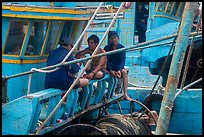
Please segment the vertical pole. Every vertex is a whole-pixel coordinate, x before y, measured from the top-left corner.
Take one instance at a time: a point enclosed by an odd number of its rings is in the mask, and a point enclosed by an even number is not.
[[[161,105],[158,121],[155,133],[155,135],[166,135],[169,123],[172,110],[173,106],[173,102],[178,84],[182,66],[184,58],[188,43],[189,38],[189,34],[191,30],[192,26],[193,19],[194,13],[194,9],[196,5],[196,2],[186,2],[182,18],[182,20],[177,40],[176,45],[171,64],[165,89],[163,99]]]

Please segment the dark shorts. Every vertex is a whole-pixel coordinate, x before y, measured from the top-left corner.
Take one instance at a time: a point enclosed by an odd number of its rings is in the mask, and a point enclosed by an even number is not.
[[[91,73],[94,69],[95,68],[90,68],[92,69],[86,70],[87,75],[89,73]],[[101,71],[103,74],[102,79],[105,75],[107,73],[102,69],[98,70]]]

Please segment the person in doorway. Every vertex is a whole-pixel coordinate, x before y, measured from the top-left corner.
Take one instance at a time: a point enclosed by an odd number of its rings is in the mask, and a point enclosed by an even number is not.
[[[138,8],[138,10],[136,14],[136,19],[135,17],[136,21],[136,24],[135,24],[137,27],[139,39],[138,43],[139,41],[139,43],[147,41],[146,40],[146,34],[145,34],[147,29],[147,25],[148,11],[144,6],[143,3],[139,3]]]
[[[133,100],[127,95],[127,88],[128,84],[127,73],[126,69],[124,68],[126,56],[126,52],[124,51],[116,53],[109,55],[107,55],[107,69],[110,75],[117,78],[123,78],[123,83],[124,95],[124,99],[125,99],[129,101]],[[107,52],[115,50],[122,48],[124,48],[124,46],[117,41],[119,41],[119,37],[116,32],[112,31],[114,32],[109,33],[110,40],[110,44],[106,45],[104,48],[105,51]]]
[[[45,82],[45,89],[50,88],[54,88],[64,90],[68,90],[70,86],[71,86],[75,79],[75,75],[80,69],[79,64],[75,63],[73,63],[71,64],[66,66],[62,66],[57,70],[53,72],[49,73],[46,73]],[[68,53],[72,47],[72,43],[68,40],[67,39],[63,39],[62,41],[61,39],[60,47],[52,51],[48,57],[46,64],[46,66],[56,65],[57,64],[61,62],[63,62],[62,61]],[[89,80],[85,78],[80,78],[77,83],[74,87],[75,89],[81,87],[83,87],[87,85]],[[74,60],[73,55],[71,54],[66,61],[67,62],[73,60]]]
[[[106,56],[103,56],[94,58],[93,59],[89,67],[87,68],[85,77],[89,79],[99,79],[104,77],[106,72],[106,64],[107,60]],[[87,41],[88,43],[88,47],[83,50],[78,52],[75,56],[77,59],[82,58],[84,58],[86,54],[88,54],[92,55],[94,51],[98,45],[99,44],[99,40],[98,36],[97,36],[93,34],[93,35],[90,36]],[[95,54],[105,53],[105,49],[104,51],[103,49],[99,48],[97,53]],[[86,62],[83,62],[85,67]]]

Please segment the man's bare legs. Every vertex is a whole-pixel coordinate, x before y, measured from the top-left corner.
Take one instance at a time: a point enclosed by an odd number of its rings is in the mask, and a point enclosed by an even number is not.
[[[80,78],[79,81],[78,85],[79,83],[79,87],[83,87],[87,85],[89,81],[88,79],[84,78]]]
[[[103,72],[99,71],[94,75],[93,79],[99,79],[103,77]]]
[[[127,101],[132,101],[132,100],[127,94],[128,80],[127,75],[127,71],[124,69],[122,69],[121,72],[123,77],[123,81],[124,93],[124,99],[129,100]]]

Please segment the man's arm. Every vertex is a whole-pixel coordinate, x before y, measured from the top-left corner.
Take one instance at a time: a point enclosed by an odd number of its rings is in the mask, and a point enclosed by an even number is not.
[[[78,58],[82,58],[80,57],[83,56],[88,53],[90,54],[90,52],[89,48],[87,48],[83,50],[78,52],[75,56],[75,58],[80,59]]]
[[[68,69],[70,73],[75,74],[80,70],[80,66],[76,63],[71,63],[73,64],[68,65]],[[72,54],[68,57],[67,62],[70,61],[74,60],[73,55]]]

